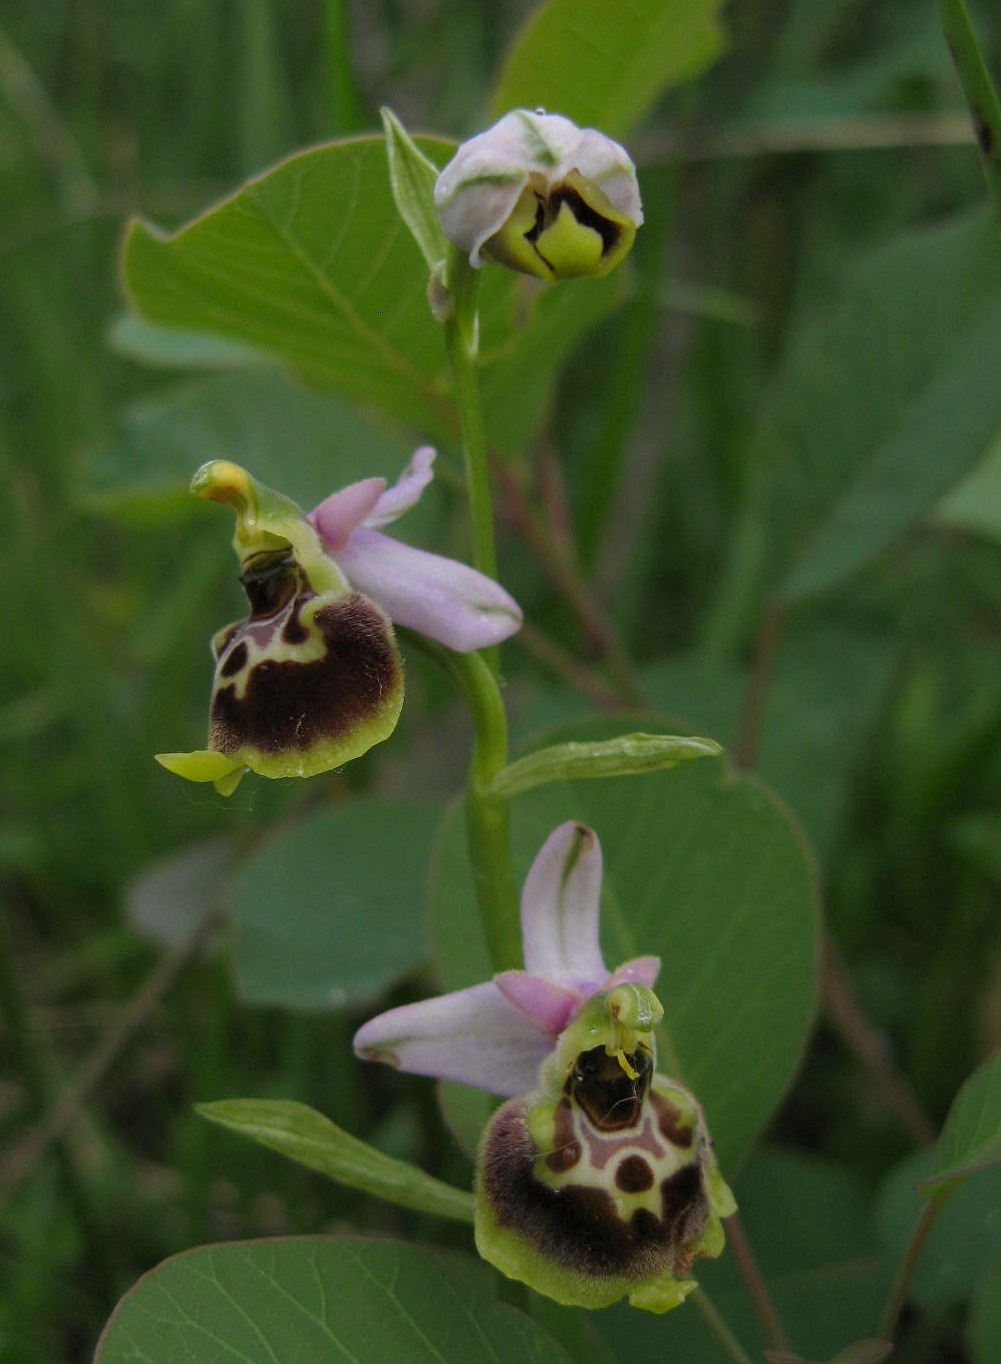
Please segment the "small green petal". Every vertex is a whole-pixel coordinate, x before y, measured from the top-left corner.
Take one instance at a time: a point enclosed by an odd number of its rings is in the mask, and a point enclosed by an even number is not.
[[[235,788],[243,774],[244,763],[220,752],[211,750],[199,750],[186,753],[164,753],[155,755],[156,760],[167,770],[192,782],[201,783],[212,782],[218,786],[232,781],[230,788],[220,793],[229,795]]]
[[[488,240],[482,248],[482,255],[493,262],[532,276],[549,281],[555,278],[553,270],[537,251],[534,241],[540,204],[540,196],[530,187],[526,187],[522,192],[511,214],[500,231]]]
[[[601,274],[603,244],[600,232],[577,220],[569,203],[564,200],[560,205],[553,222],[540,233],[535,244],[536,251],[551,267],[555,278],[571,278]]]
[[[638,1287],[629,1293],[628,1299],[631,1306],[658,1314],[663,1314],[679,1306],[691,1292],[698,1288],[695,1280],[677,1280],[669,1276],[663,1276]]]

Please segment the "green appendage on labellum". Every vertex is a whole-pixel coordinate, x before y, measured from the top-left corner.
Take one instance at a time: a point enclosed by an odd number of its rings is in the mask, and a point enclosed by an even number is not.
[[[217,460],[199,469],[191,488],[199,496],[231,505],[237,518],[234,542],[251,611],[248,617],[221,630],[211,643],[216,663],[210,710],[208,745],[203,751],[157,755],[163,767],[193,781],[212,781],[221,794],[231,794],[247,768],[265,777],[305,777],[324,772],[358,757],[393,732],[403,703],[403,674],[392,626],[384,610],[353,587],[325,549],[318,533],[295,502],[254,481],[239,465]]]

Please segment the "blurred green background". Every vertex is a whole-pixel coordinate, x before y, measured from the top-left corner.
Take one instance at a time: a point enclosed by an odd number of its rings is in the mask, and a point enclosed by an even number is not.
[[[220,515],[155,484],[162,452],[194,468],[238,432],[240,393],[219,392],[188,355],[174,370],[139,363],[140,340],[114,327],[124,308],[116,264],[123,223],[136,212],[174,227],[296,147],[377,127],[379,105],[390,104],[411,129],[460,137],[482,125],[500,57],[531,6],[506,0],[229,0],[225,1],[45,0],[0,11],[0,538],[7,567],[0,687],[0,872],[4,1013],[0,1041],[0,1360],[14,1364],[86,1359],[117,1296],[164,1255],[205,1240],[355,1225],[441,1237],[440,1229],[333,1188],[192,1118],[192,1102],[240,1094],[297,1096],[387,1150],[462,1182],[469,1170],[442,1134],[431,1086],[345,1064],[356,1018],[243,1007],[224,951],[190,957],[192,924],[218,894],[226,858],[302,807],[365,786],[381,794],[450,794],[461,780],[469,736],[437,680],[411,659],[403,737],[356,772],[303,786],[255,784],[229,805],[170,779],[150,754],[199,742],[210,673],[208,638],[241,607]],[[760,466],[785,457],[780,435],[819,412],[810,346],[847,309],[839,358],[850,373],[854,317],[883,308],[888,336],[907,327],[908,269],[883,256],[905,232],[956,222],[984,206],[984,185],[933,5],[921,0],[734,0],[724,12],[730,47],[708,75],[671,93],[631,140],[649,209],[626,302],[578,347],[560,382],[541,440],[543,477],[514,466],[545,507],[545,477],[564,481],[584,575],[608,607],[652,704],[734,745],[760,640],[768,546],[795,532],[796,492],[763,486]],[[898,1060],[922,1112],[937,1125],[962,1079],[1001,1039],[1001,667],[1001,445],[979,468],[936,494],[864,575],[790,609],[761,730],[757,764],[804,823],[818,852],[829,920],[873,1035]],[[824,1020],[773,1136],[825,1157],[869,1194],[915,1143],[845,1041],[845,1027]],[[507,649],[508,692],[518,735],[586,708],[539,642]],[[536,628],[600,670],[591,639],[506,522],[505,577]],[[912,1358],[963,1359],[961,1294],[934,1299]],[[331,412],[292,385],[274,390],[276,428],[323,447]],[[377,423],[358,430],[391,473],[406,437]],[[169,883],[140,878],[154,861],[213,836]],[[464,551],[453,503],[444,497],[433,510],[435,543]],[[1001,71],[1001,24],[992,5],[975,14],[993,71]],[[864,376],[839,401],[862,412],[888,397],[865,389]],[[55,1105],[92,1061],[92,1082],[65,1114]],[[931,443],[915,476],[934,484],[940,451]],[[327,480],[320,464],[300,473],[303,499]],[[329,486],[359,476],[348,457]],[[39,1135],[55,1110],[58,1140]]]

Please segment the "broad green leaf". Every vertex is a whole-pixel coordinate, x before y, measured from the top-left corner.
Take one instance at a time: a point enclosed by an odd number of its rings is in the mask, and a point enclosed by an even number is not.
[[[968,1300],[985,1268],[1001,1255],[1001,1222],[997,1211],[1001,1204],[1001,1170],[995,1167],[978,1173],[976,1178],[953,1182],[950,1190],[942,1186],[933,1191],[943,1204],[924,1247],[910,1291],[910,1299],[916,1306],[937,1311]],[[926,1210],[928,1185],[934,1177],[935,1154],[924,1150],[906,1159],[889,1174],[878,1192],[877,1215],[880,1237],[892,1262],[899,1263],[918,1222]]]
[[[319,1112],[302,1103],[284,1100],[232,1099],[196,1105],[196,1111],[205,1118],[253,1140],[337,1182],[413,1210],[472,1223],[475,1199],[469,1191],[458,1189],[427,1174],[410,1163],[389,1156],[339,1128]]]
[[[182,1364],[212,1360],[235,1364],[467,1364],[520,1360],[541,1364],[570,1364],[570,1357],[543,1330],[520,1312],[496,1300],[493,1274],[466,1256],[415,1245],[358,1238],[299,1237],[201,1247],[167,1260],[140,1280],[118,1305],[99,1342],[94,1364]]]
[[[1001,258],[992,222],[982,217],[916,231],[866,255],[847,280],[836,304],[818,320],[809,319],[791,338],[786,361],[765,406],[753,449],[753,481],[745,514],[721,589],[714,627],[719,641],[738,639],[766,596],[777,589],[788,600],[831,588],[867,564],[934,504],[978,462],[1001,426],[1001,387],[990,361],[1001,322]]]
[[[770,1293],[796,1350],[807,1359],[824,1359],[871,1330],[889,1286],[892,1266],[880,1258],[868,1206],[868,1193],[861,1179],[833,1162],[782,1149],[766,1148],[755,1152],[734,1186],[741,1216]],[[730,1356],[724,1353],[695,1306],[689,1305],[659,1320],[617,1307],[599,1315],[599,1327],[623,1364],[646,1358],[682,1360],[687,1364],[729,1364]],[[754,1360],[760,1360],[767,1344],[734,1257],[726,1252],[718,1260],[699,1263],[696,1275],[714,1305]]]
[[[153,367],[168,369],[230,369],[268,363],[268,357],[248,346],[209,335],[150,324],[137,316],[125,314],[116,319],[108,331],[108,345],[116,352],[128,358]]]
[[[720,746],[712,740],[682,736],[633,733],[591,742],[569,742],[535,750],[510,764],[497,774],[488,793],[509,799],[552,781],[620,777],[667,770],[694,758],[720,756]]]
[[[378,433],[341,400],[305,389],[289,375],[271,365],[188,382],[152,397],[139,398],[124,409],[115,437],[89,457],[86,490],[104,506],[132,510],[187,495],[194,469],[210,458],[229,459],[249,469],[260,481],[279,489],[309,509],[340,486],[374,474],[393,479],[405,466],[412,449],[399,440]]]
[[[978,1283],[971,1305],[968,1333],[972,1355],[972,1364],[996,1364],[1001,1357],[1001,1258],[985,1270]]]
[[[359,799],[344,805],[325,808],[267,842],[241,869],[234,888],[232,906],[237,929],[236,965],[243,998],[254,1004],[279,1004],[292,1009],[332,1009],[368,1000],[423,963],[428,953],[423,899],[429,845],[440,818],[439,806]]]
[[[149,863],[126,885],[123,898],[126,918],[138,932],[159,946],[175,948],[187,942],[205,916],[216,906],[222,903],[226,881],[236,853],[235,840],[227,833],[186,845]],[[218,939],[214,938],[202,951],[219,949]]]
[[[1001,437],[994,442],[983,461],[940,503],[935,513],[934,521],[953,528],[986,536],[996,540],[1001,539]]]
[[[459,432],[440,327],[431,317],[426,296],[427,268],[393,201],[383,137],[362,137],[307,150],[280,163],[186,226],[168,234],[140,219],[131,224],[124,243],[123,274],[132,303],[145,321],[233,340],[284,362],[309,384],[387,414],[430,439],[454,440]],[[571,288],[533,289],[507,270],[485,269],[481,302],[481,361],[488,437],[503,451],[514,450],[530,436],[560,363],[582,334],[620,300],[624,277],[582,282]],[[453,143],[421,138],[420,149],[439,165],[452,154]]]
[[[643,117],[666,89],[702,73],[721,53],[725,41],[718,17],[722,0],[634,0],[611,7],[606,0],[548,0],[534,11],[508,53],[492,103],[497,117],[515,107],[542,108],[619,137]]]
[[[924,392],[909,394],[893,428],[873,450],[818,529],[810,550],[794,569],[781,592],[786,599],[795,600],[831,588],[873,559],[980,460],[1001,427],[1001,387],[992,350],[1001,331],[1001,274],[977,315],[960,333]]]
[[[814,1011],[817,917],[812,865],[800,836],[766,790],[754,781],[735,777],[719,761],[684,764],[673,771],[604,782],[555,783],[538,789],[512,803],[512,833],[517,876],[521,882],[545,839],[560,822],[573,817],[593,826],[601,839],[605,869],[602,904],[602,941],[609,968],[639,954],[658,953],[663,962],[657,990],[665,1009],[665,1037],[659,1065],[691,1086],[704,1105],[725,1172],[741,1159],[782,1096],[799,1061]],[[461,820],[453,817],[432,873],[434,929],[439,960],[449,989],[487,979],[491,973],[482,936],[471,917],[474,903]]]
[[[939,1142],[934,1172],[924,1187],[929,1191],[945,1186],[976,1172],[1001,1164],[1001,1049],[979,1067],[961,1088],[949,1111]]]
[[[859,610],[857,599],[849,609],[793,613],[785,627],[765,699],[755,765],[758,772],[789,806],[809,836],[822,866],[826,865],[837,846],[837,837],[851,794],[851,783],[892,680],[900,647],[888,622]],[[747,697],[748,679],[734,667],[711,659],[688,656],[652,666],[643,672],[643,683],[653,704],[664,714],[679,719],[696,732],[708,733],[730,749],[736,743]]]

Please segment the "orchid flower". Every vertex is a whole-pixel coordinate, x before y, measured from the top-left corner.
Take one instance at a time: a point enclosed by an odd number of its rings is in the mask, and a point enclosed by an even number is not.
[[[485,1127],[478,1158],[476,1236],[479,1253],[506,1274],[567,1305],[601,1307],[628,1295],[631,1304],[661,1313],[675,1306],[697,1285],[687,1275],[696,1258],[719,1255],[725,1242],[720,1220],[735,1211],[734,1199],[717,1168],[701,1107],[682,1085],[656,1073],[654,1029],[664,1012],[652,989],[661,964],[655,956],[638,957],[609,972],[602,958],[598,938],[602,861],[597,835],[584,825],[570,821],[558,827],[545,843],[526,878],[521,907],[525,971],[505,971],[486,983],[380,1014],[358,1030],[354,1043],[357,1054],[413,1072],[458,1081],[509,1098]]]
[[[266,777],[311,776],[351,761],[393,733],[403,703],[403,672],[391,621],[415,629],[460,652],[498,643],[521,627],[521,610],[500,585],[466,565],[398,542],[380,531],[416,503],[432,477],[434,450],[422,446],[392,489],[379,477],[348,486],[325,500],[308,517],[293,501],[255,481],[245,470],[227,461],[212,461],[197,472],[191,487],[194,494],[233,506],[237,519],[234,546],[241,563],[241,580],[250,604],[250,616],[223,629],[211,641],[216,664],[206,750],[157,755],[162,766],[193,781],[213,781],[222,795],[231,794],[247,768]]]
[[[623,147],[596,129],[581,129],[562,115],[520,109],[510,112],[488,130],[463,143],[436,181],[433,199],[446,236],[480,269],[484,258],[545,280],[606,275],[628,254],[643,218],[635,167]]]

